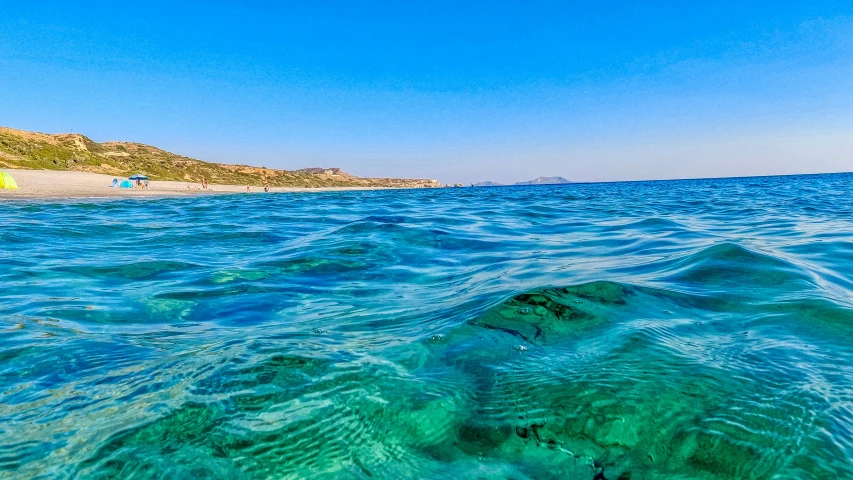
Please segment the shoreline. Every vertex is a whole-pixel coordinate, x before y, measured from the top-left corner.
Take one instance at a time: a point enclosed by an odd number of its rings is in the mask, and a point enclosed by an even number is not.
[[[6,169],[2,169],[15,179],[19,189],[15,190],[0,189],[0,200],[33,199],[111,198],[187,197],[203,195],[215,195],[245,193],[253,194],[274,193],[303,192],[363,191],[376,190],[406,189],[402,187],[270,187],[270,192],[264,192],[263,186],[250,185],[251,189],[248,193],[245,185],[232,185],[210,184],[208,190],[202,190],[200,183],[150,180],[148,189],[109,187],[113,179],[122,177],[95,173],[74,171]]]

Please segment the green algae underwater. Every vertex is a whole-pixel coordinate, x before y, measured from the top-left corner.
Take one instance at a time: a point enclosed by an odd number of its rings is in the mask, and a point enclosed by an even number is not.
[[[853,177],[846,175],[459,190],[219,197],[210,199],[0,204],[0,212],[20,222],[0,235],[7,270],[2,274],[0,358],[0,475],[12,478],[265,478],[710,479],[853,478],[853,313],[850,274],[853,267]],[[250,221],[230,223],[215,215],[225,208]],[[150,226],[127,235],[126,225],[140,221]]]

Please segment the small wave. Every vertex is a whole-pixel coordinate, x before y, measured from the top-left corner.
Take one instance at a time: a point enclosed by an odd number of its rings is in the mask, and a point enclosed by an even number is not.
[[[697,252],[678,258],[656,261],[643,266],[631,268],[633,273],[644,273],[670,285],[695,292],[714,293],[727,293],[733,296],[748,296],[757,295],[763,298],[769,293],[778,297],[815,288],[814,276],[802,267],[772,255],[756,252],[737,244],[726,242],[701,249]]]
[[[629,229],[642,231],[657,234],[663,231],[669,231],[686,230],[685,226],[678,222],[660,217],[651,217],[627,222],[616,225],[609,225],[604,229],[607,231],[629,230]]]
[[[95,278],[102,280],[112,277],[118,277],[128,279],[136,279],[155,278],[159,276],[171,274],[185,274],[187,271],[200,268],[200,265],[183,262],[167,261],[150,261],[146,262],[134,262],[122,265],[107,265],[101,266],[83,265],[64,267],[58,269],[74,274]]]

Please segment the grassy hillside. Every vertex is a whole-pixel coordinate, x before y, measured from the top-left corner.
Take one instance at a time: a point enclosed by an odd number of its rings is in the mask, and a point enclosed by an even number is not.
[[[437,181],[421,179],[368,178],[355,177],[335,169],[310,168],[298,171],[287,171],[248,166],[211,163],[171,153],[149,145],[129,142],[111,142],[97,143],[82,134],[46,134],[0,127],[0,168],[85,171],[125,177],[137,173],[145,174],[153,180],[168,180],[198,182],[204,177],[212,184],[260,185],[267,183],[273,186],[316,187],[376,186],[381,187],[436,187],[441,185]]]

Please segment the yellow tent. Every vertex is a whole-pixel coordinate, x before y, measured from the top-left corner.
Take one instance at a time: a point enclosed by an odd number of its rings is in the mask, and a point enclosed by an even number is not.
[[[4,172],[0,172],[0,189],[18,190],[18,186],[15,180],[8,173]]]

